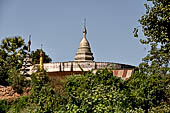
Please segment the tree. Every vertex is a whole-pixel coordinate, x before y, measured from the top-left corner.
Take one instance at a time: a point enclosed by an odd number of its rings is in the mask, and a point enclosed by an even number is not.
[[[42,50],[38,49],[36,51],[32,51],[31,53],[32,63],[35,64],[39,64],[40,62],[40,51]],[[46,54],[44,51],[42,51],[44,56],[43,57],[43,61],[44,63],[48,63],[52,61],[52,59],[47,55]]]
[[[21,71],[19,68],[17,71],[16,67],[14,67],[8,70],[8,80],[9,84],[18,94],[22,94],[24,92],[24,88],[29,86],[29,82],[31,81],[25,79],[25,75],[24,77],[21,73]]]
[[[9,76],[9,70],[15,67],[17,70],[21,68],[22,66],[24,57],[26,53],[27,48],[25,44],[23,39],[22,38],[18,36],[19,37],[6,38],[2,40],[2,44],[0,46],[0,65],[1,63],[0,68],[0,84],[3,85],[7,85],[9,84],[7,80]]]
[[[168,0],[146,0],[151,3],[150,5],[146,4],[145,3],[146,10],[146,14],[143,15],[139,21],[142,27],[142,30],[146,38],[144,39],[140,39],[140,43],[148,45],[150,46],[150,51],[149,49],[148,54],[144,59],[143,57],[143,61],[139,66],[139,71],[130,78],[131,79],[129,85],[131,90],[136,98],[136,101],[134,105],[141,106],[141,108],[145,110],[145,112],[170,112],[169,109],[170,109],[169,105],[170,95],[169,89],[170,83],[170,56],[169,58],[170,50],[170,12],[170,1]],[[137,35],[138,29],[136,28],[135,27],[134,32],[135,37],[138,37],[138,33]],[[162,109],[163,106],[166,109]],[[130,86],[133,85],[132,87]]]
[[[128,80],[126,85],[130,92],[129,98],[133,109],[140,108],[146,112],[146,113],[149,112],[153,111],[153,109],[158,108],[161,106],[167,107],[167,109],[166,110],[170,112],[169,102],[170,93],[169,89],[170,79],[170,75],[167,75],[161,76],[158,74],[149,74],[143,73],[139,71],[136,71],[129,80]],[[160,110],[162,112],[163,112],[163,108],[162,111]]]
[[[50,113],[60,110],[62,110],[63,106],[65,106],[66,102],[65,98],[61,97],[54,89],[51,85],[51,82],[47,75],[47,73],[43,70],[38,69],[37,72],[32,74],[32,78],[31,85],[32,88],[31,91],[29,102],[32,106],[33,102],[36,106],[36,113]]]
[[[168,0],[147,0],[150,1],[152,3],[151,5],[145,4],[146,10],[146,14],[143,15],[139,21],[142,27],[142,30],[146,38],[146,39],[143,40],[143,39],[140,40],[142,44],[145,44],[150,45],[150,49],[148,55],[142,60],[144,61],[141,65],[141,67],[146,67],[148,72],[155,73],[166,74],[170,69],[169,70],[170,58],[169,56],[170,52],[170,12],[170,1]],[[135,28],[134,31],[136,37],[137,35],[138,29]]]

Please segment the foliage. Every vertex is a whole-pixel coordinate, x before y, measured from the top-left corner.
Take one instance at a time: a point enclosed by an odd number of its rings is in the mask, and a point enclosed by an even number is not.
[[[169,89],[170,79],[170,75],[163,76],[157,75],[151,75],[143,73],[138,71],[128,80],[123,80],[113,75],[111,71],[106,69],[102,70],[98,70],[95,74],[91,72],[85,73],[81,75],[76,75],[69,77],[67,83],[66,81],[65,87],[66,95],[62,96],[55,92],[47,76],[45,71],[39,71],[33,74],[32,79],[32,88],[30,97],[25,97],[13,102],[11,106],[9,111],[14,112],[28,112],[32,113],[33,112],[37,113],[60,112],[64,112],[68,113],[77,112],[114,112],[118,113],[123,112],[132,113],[163,112],[168,113],[170,109],[170,93]]]
[[[39,59],[40,55],[40,51],[42,50],[39,49],[35,50],[37,51],[32,51],[31,53],[32,63],[35,64],[39,64],[40,62],[40,57]],[[43,55],[44,55],[43,58],[43,62],[45,63],[49,63],[53,60],[47,55],[46,54],[42,49]]]
[[[7,38],[3,40],[1,46],[0,45],[1,49],[1,50],[3,54],[1,54],[1,56],[3,59],[4,63],[8,66],[12,67],[16,67],[17,69],[21,68],[22,64],[22,61],[24,57],[23,56],[25,55],[25,51],[27,48],[25,45],[24,40],[20,37],[15,37],[13,38]]]
[[[142,39],[140,40],[142,44],[148,45],[150,46],[150,50],[148,51],[148,55],[144,58],[142,63],[139,66],[139,72],[134,75],[134,77],[129,78],[131,79],[130,86],[134,85],[132,91],[135,96],[136,94],[136,101],[135,105],[140,106],[147,112],[169,112],[170,107],[169,106],[169,100],[170,96],[169,89],[170,74],[169,76],[170,68],[170,56],[169,58],[170,50],[170,12],[170,1],[168,0],[153,0],[149,2],[151,3],[151,5],[145,4],[146,10],[146,14],[142,16],[140,20],[139,21],[142,26],[142,31],[143,31],[146,38],[147,39]],[[138,37],[137,33],[138,29],[134,28],[134,35]]]
[[[22,111],[23,108],[24,110],[24,106],[25,108],[28,104],[28,97],[27,96],[23,96],[15,100],[10,103],[10,110],[9,108],[8,113],[18,113]]]
[[[66,107],[66,112],[119,112],[142,113],[152,111],[152,112],[157,110],[154,110],[162,107],[162,106],[166,107],[166,111],[170,109],[168,101],[170,96],[169,89],[170,79],[170,75],[166,76],[154,75],[149,75],[138,71],[128,80],[123,80],[112,75],[112,72],[109,71],[105,69],[106,70],[101,70],[99,71],[95,74],[91,72],[84,74],[80,76],[73,76],[69,78],[68,77],[68,82],[66,84],[66,90],[68,98],[68,101]],[[165,111],[164,109],[160,109],[160,112]]]
[[[95,74],[91,72],[84,74],[80,76],[75,76],[68,78],[68,82],[66,84],[66,91],[68,95],[68,102],[66,106],[67,112],[114,112],[125,111],[127,106],[129,105],[128,102],[127,98],[124,95],[125,92],[123,90],[125,86],[123,85],[124,83],[124,81],[112,75],[112,72],[106,69],[104,70],[100,70],[95,73],[97,74]]]
[[[55,92],[53,87],[51,87],[51,84],[49,79],[44,70],[43,71],[39,71],[39,69],[37,72],[32,75],[32,89],[30,99],[29,101],[32,103],[35,103],[37,105],[36,112],[41,113],[47,113],[56,111],[56,109],[58,109],[62,108],[63,104],[67,101],[64,101],[64,98],[59,95]]]
[[[170,111],[170,104],[164,103],[165,102],[161,103],[160,104],[160,105],[152,108],[152,109],[149,110],[149,112],[154,113],[169,113]]]
[[[143,40],[143,39],[140,40],[142,44],[150,45],[150,49],[148,55],[142,60],[144,61],[140,66],[141,68],[145,68],[148,74],[149,73],[157,73],[164,74],[169,73],[170,68],[169,67],[170,56],[169,58],[170,50],[170,8],[170,1],[168,0],[147,0],[150,1],[151,5],[145,4],[146,10],[146,14],[143,15],[139,21],[142,27],[142,31],[143,31],[146,38],[146,39]],[[134,33],[136,37],[137,35],[138,29],[135,28],[135,32]]]
[[[45,71],[38,71],[32,75],[32,89],[30,97],[25,99],[21,99],[17,101],[13,102],[12,106],[9,111],[18,112],[24,111],[31,112],[41,113],[56,112],[64,112],[68,113],[77,112],[117,112],[115,113],[124,112],[131,113],[164,112],[169,112],[170,108],[169,98],[170,96],[169,86],[170,82],[170,75],[160,76],[159,74],[155,75],[143,73],[142,71],[138,71],[128,80],[123,80],[120,78],[113,76],[112,72],[106,69],[102,70],[98,70],[95,74],[91,72],[85,73],[81,75],[73,76],[69,77],[66,83],[65,87],[66,95],[62,96],[55,92],[47,76]],[[35,107],[31,107],[32,104]]]
[[[2,40],[2,44],[0,46],[0,81],[1,85],[9,85],[9,83],[7,81],[9,75],[8,72],[11,68],[15,67],[16,69],[20,69],[22,66],[23,61],[25,53],[25,51],[27,48],[25,45],[24,40],[20,37],[14,37],[10,38],[7,38]]]
[[[5,113],[9,110],[10,106],[7,100],[1,100],[0,103],[0,111],[1,113]]]
[[[6,85],[9,83],[6,81],[8,77],[7,74],[8,68],[4,63],[4,59],[6,58],[7,54],[8,53],[5,53],[0,47],[0,84],[2,85]]]
[[[170,94],[169,91],[170,79],[170,75],[162,76],[158,75],[160,74],[154,74],[156,75],[142,73],[138,71],[127,81],[127,84],[130,91],[130,97],[132,104],[132,108],[141,108],[146,112],[150,112],[148,111],[155,107],[161,106],[161,103],[169,101]],[[170,103],[166,103],[163,105],[167,105]]]
[[[150,51],[149,49],[148,54],[144,59],[143,57],[143,61],[139,66],[139,72],[137,72],[134,76],[129,79],[131,79],[129,84],[132,89],[133,94],[137,96],[135,104],[136,106],[140,106],[147,112],[170,112],[169,109],[170,109],[169,104],[170,93],[169,89],[170,83],[169,84],[170,78],[170,74],[169,76],[170,68],[170,56],[169,58],[170,50],[170,1],[168,0],[147,0],[151,3],[150,5],[146,4],[145,5],[146,9],[146,13],[143,15],[139,21],[142,27],[142,30],[146,38],[147,39],[140,39],[140,43],[151,46],[150,47]],[[134,30],[134,36],[138,38],[138,33],[137,35],[138,30],[136,27]]]
[[[22,94],[24,90],[24,87],[28,87],[30,84],[29,85],[30,80],[26,80],[25,76],[23,76],[20,72],[20,70],[17,70],[15,66],[14,68],[11,68],[8,72],[9,78],[8,79],[9,83],[12,87],[17,93]]]

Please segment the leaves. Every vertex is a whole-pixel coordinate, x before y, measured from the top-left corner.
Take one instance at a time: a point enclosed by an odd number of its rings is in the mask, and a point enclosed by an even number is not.
[[[142,30],[146,38],[144,39],[140,39],[140,42],[143,44],[149,45],[150,47],[150,51],[149,49],[148,54],[144,59],[143,57],[143,61],[140,65],[140,69],[147,71],[147,73],[158,73],[163,75],[169,73],[170,71],[170,56],[169,58],[170,50],[170,26],[170,1],[168,0],[153,0],[149,2],[153,4],[144,4],[146,8],[146,12],[141,18],[139,21],[142,27]],[[138,36],[137,31],[138,31],[137,28],[134,28],[134,36],[136,37]]]
[[[34,64],[39,64],[40,60],[39,56],[40,58],[40,51],[42,50],[39,49],[35,50],[37,51],[32,51],[31,53],[31,57],[33,61],[31,62]],[[47,54],[43,51],[42,51],[44,56],[43,55],[43,59],[44,63],[49,63],[53,60],[47,55],[45,55]]]
[[[95,75],[91,72],[85,73],[84,74],[80,76],[76,76],[70,77],[69,76],[68,81],[66,84],[66,90],[68,94],[68,104],[66,105],[67,109],[67,111],[72,112],[74,111],[79,112],[108,112],[121,111],[125,111],[126,107],[129,105],[127,101],[128,98],[124,95],[125,91],[122,90],[125,88],[124,81],[112,75],[112,72],[106,69],[102,70],[98,70]]]
[[[134,28],[133,34],[135,35],[133,36],[137,38],[138,36],[138,29],[136,28]]]
[[[57,110],[61,110],[59,109],[64,110],[61,107],[66,103],[65,98],[62,97],[55,92],[53,87],[52,87],[49,79],[46,72],[43,70],[44,71],[39,71],[39,70],[35,73],[33,73],[32,78],[32,84],[31,82],[32,86],[31,94],[30,96],[29,103],[33,104],[33,103],[37,106],[36,109],[36,113],[38,112],[39,113],[48,113],[55,112]]]
[[[26,53],[25,50],[26,50],[26,46],[23,39],[20,37],[13,37],[11,38],[6,38],[2,40],[2,44],[0,46],[0,65],[1,63],[0,68],[0,81],[1,85],[9,85],[8,80],[7,82],[8,76],[9,76],[8,71],[12,68],[20,69],[22,66],[23,61],[25,53]]]

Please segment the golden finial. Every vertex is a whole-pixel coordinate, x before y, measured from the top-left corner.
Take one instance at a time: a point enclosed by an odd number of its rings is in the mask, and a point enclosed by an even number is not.
[[[40,55],[40,70],[43,70],[43,56],[42,47],[43,45],[41,43]]]

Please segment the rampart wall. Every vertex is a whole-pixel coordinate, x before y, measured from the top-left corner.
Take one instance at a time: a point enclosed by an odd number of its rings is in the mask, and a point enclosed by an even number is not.
[[[105,62],[58,62],[56,63],[45,63],[44,65],[44,69],[48,72],[53,72],[68,71],[74,71],[72,72],[76,71],[74,72],[78,71],[82,71],[81,68],[85,71],[100,69],[107,68],[111,68],[116,70],[121,69],[133,69],[136,67],[129,65],[115,63]]]

